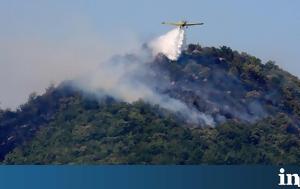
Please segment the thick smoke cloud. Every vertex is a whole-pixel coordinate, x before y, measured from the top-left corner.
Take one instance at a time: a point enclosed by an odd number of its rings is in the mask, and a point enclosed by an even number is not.
[[[157,59],[165,59],[159,53],[163,54],[171,60],[177,60],[180,55],[185,44],[185,30],[177,28],[149,42],[141,50],[140,45],[133,37],[126,42],[126,46],[111,43],[107,40],[100,39],[91,33],[81,34],[85,38],[77,38],[79,35],[60,42],[28,39],[28,40],[17,40],[13,42],[9,39],[0,39],[0,60],[4,69],[0,70],[0,85],[10,87],[0,94],[1,107],[9,106],[16,107],[20,104],[25,102],[28,95],[33,92],[41,92],[52,82],[58,83],[65,80],[73,80],[75,85],[88,93],[92,93],[100,98],[109,95],[116,99],[130,103],[142,100],[169,110],[180,115],[191,123],[199,125],[213,125],[224,122],[228,116],[249,122],[262,118],[267,114],[258,101],[244,102],[237,101],[240,95],[234,99],[235,94],[244,93],[248,91],[235,91],[234,88],[243,89],[243,84],[239,83],[239,79],[228,77],[227,71],[216,67],[211,67],[189,62],[181,72],[179,78],[174,78],[174,73],[168,67],[176,64],[171,61]],[[212,69],[213,75],[207,83],[206,70]],[[210,66],[214,66],[214,60],[200,60],[196,62],[210,61]],[[122,47],[128,48],[127,44],[136,44],[130,46],[131,51]],[[119,55],[126,51],[132,54]]]
[[[164,108],[181,115],[189,122],[196,124],[209,125],[214,126],[214,121],[212,117],[196,110],[196,109],[190,107],[182,101],[171,97],[167,94],[164,94],[159,91],[165,91],[172,81],[165,80],[161,80],[160,77],[168,78],[169,77],[159,70],[155,70],[151,68],[153,60],[156,57],[157,53],[162,53],[174,60],[177,59],[180,54],[184,39],[184,30],[175,29],[149,43],[150,48],[142,49],[140,51],[130,55],[120,56],[116,56],[109,61],[105,61],[99,65],[98,69],[79,79],[75,82],[76,86],[90,93],[97,94],[100,98],[103,96],[108,95],[120,100],[125,101],[130,103],[135,101],[142,100],[153,104],[157,104]]]

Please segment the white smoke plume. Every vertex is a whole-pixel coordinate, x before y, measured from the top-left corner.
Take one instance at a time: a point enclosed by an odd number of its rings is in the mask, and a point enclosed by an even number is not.
[[[157,104],[164,108],[183,115],[189,121],[195,123],[205,123],[208,125],[214,125],[213,119],[187,106],[184,102],[160,93],[156,90],[157,86],[163,87],[167,87],[168,83],[163,84],[159,81],[153,79],[149,79],[149,68],[147,62],[151,62],[155,54],[143,51],[136,52],[133,59],[127,56],[120,56],[117,58],[108,59],[114,54],[124,53],[124,51],[132,51],[140,44],[135,37],[127,34],[125,42],[115,44],[112,39],[102,39],[92,30],[84,30],[62,41],[51,41],[43,38],[35,40],[29,37],[17,39],[8,38],[6,39],[0,37],[0,60],[1,64],[0,68],[0,87],[5,88],[11,86],[9,90],[4,90],[0,95],[0,108],[5,107],[17,108],[21,103],[25,102],[28,95],[32,92],[36,92],[41,95],[44,90],[51,82],[55,83],[59,83],[65,80],[73,80],[77,86],[87,92],[90,92],[100,97],[105,95],[109,95],[117,99],[131,103],[140,99],[153,104]],[[184,31],[176,29],[150,42],[150,44],[156,44],[152,51],[166,53],[173,60],[180,55],[184,37]],[[123,36],[114,36],[115,41],[123,40]]]
[[[156,105],[157,104],[164,108],[181,115],[189,122],[195,124],[207,125],[214,126],[214,121],[212,117],[200,112],[194,108],[188,107],[185,103],[166,94],[161,94],[156,88],[165,89],[172,83],[168,80],[163,82],[152,75],[158,75],[162,76],[163,73],[159,73],[159,70],[151,70],[148,62],[152,62],[154,57],[147,51],[140,51],[132,55],[120,56],[115,57],[108,61],[101,63],[98,68],[91,73],[77,80],[76,85],[88,92],[95,94],[100,98],[107,95],[111,96],[119,100],[131,103],[140,100]],[[183,44],[184,34],[184,30],[180,29],[175,29],[149,43],[156,46],[153,50],[157,50],[159,49],[168,54],[170,59],[176,60],[181,52],[181,48]],[[167,75],[163,75],[164,79],[168,77]]]
[[[161,36],[154,40],[149,44],[150,48],[152,48],[154,56],[155,55],[159,53],[162,53],[168,57],[169,59],[174,61],[178,59],[181,54],[183,47],[184,49],[185,43],[185,31],[183,28],[179,28],[179,27],[174,29],[162,36]]]
[[[162,94],[157,91],[158,86],[161,88],[167,87],[168,83],[163,83],[148,76],[154,73],[149,70],[148,63],[146,62],[147,58],[143,57],[137,59],[133,59],[126,57],[120,57],[114,58],[109,61],[102,63],[97,70],[95,70],[87,76],[84,77],[77,80],[75,84],[85,91],[96,95],[100,98],[107,95],[114,97],[116,99],[131,103],[140,100],[147,102],[154,105],[158,104],[161,107],[169,110],[175,113],[178,113],[184,117],[186,121],[195,124],[208,125],[212,126],[215,124],[212,117],[203,113],[199,112],[195,109],[189,107],[183,102],[177,99],[171,97],[166,94]]]

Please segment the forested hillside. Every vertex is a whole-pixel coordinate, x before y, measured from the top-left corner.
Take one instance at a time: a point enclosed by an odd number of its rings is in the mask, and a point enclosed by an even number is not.
[[[0,159],[3,164],[300,164],[300,138],[299,131],[300,109],[300,82],[298,78],[281,69],[273,62],[262,63],[258,58],[247,54],[234,51],[227,47],[216,48],[212,47],[203,47],[191,44],[178,61],[169,61],[164,55],[159,55],[149,65],[149,76],[159,80],[163,83],[164,87],[157,87],[158,91],[186,103],[188,107],[211,117],[214,121],[214,125],[208,125],[204,122],[195,123],[190,121],[180,114],[163,108],[158,104],[152,104],[141,100],[129,103],[107,96],[100,97],[92,93],[88,93],[74,86],[71,81],[64,82],[56,87],[50,86],[43,95],[31,95],[26,103],[20,106],[16,111],[6,110],[0,110]]]

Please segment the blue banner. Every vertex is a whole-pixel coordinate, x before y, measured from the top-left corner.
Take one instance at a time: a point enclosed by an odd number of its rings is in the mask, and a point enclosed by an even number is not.
[[[18,189],[22,188],[35,189],[61,189],[65,188],[76,189],[96,189],[106,188],[117,189],[121,188],[136,189],[158,189],[162,188],[181,189],[216,189],[224,188],[233,189],[237,188],[244,189],[253,189],[260,188],[267,189],[284,188],[278,185],[279,181],[280,167],[264,166],[0,166],[0,173],[1,188]],[[284,168],[286,172],[296,173],[297,168]]]

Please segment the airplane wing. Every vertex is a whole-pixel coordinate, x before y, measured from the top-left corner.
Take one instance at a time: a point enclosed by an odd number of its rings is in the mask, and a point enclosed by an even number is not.
[[[190,26],[199,25],[203,25],[205,23],[187,23],[186,26]]]
[[[177,26],[181,26],[181,24],[180,23],[168,22],[162,22],[162,24],[171,25]]]

